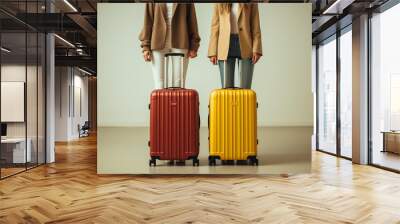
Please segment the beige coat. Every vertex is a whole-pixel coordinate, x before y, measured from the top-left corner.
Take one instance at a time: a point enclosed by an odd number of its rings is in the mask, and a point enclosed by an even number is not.
[[[261,30],[260,26],[258,6],[256,3],[247,3],[249,4],[239,3],[238,25],[239,33],[239,38],[242,58],[251,58],[254,52],[262,55]],[[230,12],[228,13],[222,11],[222,4],[215,4],[214,9],[211,26],[211,33],[209,45],[208,56],[217,56],[218,60],[226,60],[228,55],[230,35],[231,34],[230,17]]]
[[[171,23],[172,35],[171,40],[172,48],[194,50],[198,51],[200,40],[195,9],[194,4],[174,4],[172,21]],[[139,37],[143,51],[148,50],[160,50],[164,49],[166,43],[167,23],[167,7],[165,3],[146,3],[144,18],[144,25]]]

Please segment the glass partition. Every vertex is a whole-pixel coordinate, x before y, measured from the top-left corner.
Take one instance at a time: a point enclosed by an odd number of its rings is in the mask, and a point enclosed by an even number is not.
[[[38,78],[38,47],[37,49],[38,41],[38,34],[35,32],[27,32],[27,53],[28,51],[27,60],[27,72],[26,76],[27,96],[26,100],[27,108],[26,106],[27,118],[27,150],[32,152],[30,154],[31,158],[27,165],[28,169],[29,168],[36,166],[38,161],[38,140],[37,142],[38,126],[37,124],[38,120],[38,100],[37,102],[38,94],[37,82]]]
[[[4,178],[37,166],[41,164],[45,163],[45,128],[45,64],[46,56],[45,47],[46,43],[45,34],[23,22],[19,21],[7,14],[0,12],[0,69],[1,92],[0,103],[1,133],[0,156],[0,179]],[[45,1],[19,1],[16,8],[15,2],[1,2],[0,6],[11,7],[15,9],[17,13],[40,13],[44,12]]]
[[[26,32],[20,32],[18,33],[1,33],[1,40],[2,53],[1,60],[1,104],[0,108],[1,114],[1,127],[2,131],[1,142],[1,155],[2,166],[1,174],[3,178],[25,170],[27,163],[31,163],[31,157],[32,153],[26,140],[27,127],[26,122],[26,93],[27,55]]]

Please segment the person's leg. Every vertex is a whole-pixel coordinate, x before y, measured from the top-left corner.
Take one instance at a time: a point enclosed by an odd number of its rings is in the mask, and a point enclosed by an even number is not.
[[[164,64],[164,52],[162,51],[153,51],[152,54],[152,62],[151,60],[153,76],[155,89],[161,89],[165,87],[164,84],[164,69],[165,71]]]
[[[251,59],[241,59],[239,62],[240,72],[239,76],[240,82],[240,87],[246,89],[251,89],[253,75],[254,69],[254,64],[253,64]]]
[[[240,57],[240,49],[239,36],[236,34],[231,34],[230,36],[229,43],[228,56],[226,64],[226,74],[224,74],[225,70],[224,72],[225,62],[223,61],[218,61],[219,65],[221,80],[221,84],[224,88],[235,87],[235,78],[234,73],[235,75],[235,70],[236,58]],[[225,84],[225,78],[226,80],[226,87]]]
[[[226,62],[221,60],[218,61],[219,68],[221,80],[221,86],[224,88],[229,88],[234,87],[235,79],[234,80],[235,65],[236,59],[234,58],[228,58]],[[226,79],[226,86],[225,83],[225,77]],[[226,70],[226,75],[225,72],[225,68]]]
[[[185,88],[185,83],[188,66],[189,60],[187,56],[187,53],[188,51],[184,49],[171,49],[171,52],[174,53],[181,53],[185,54],[185,57],[183,59],[183,74],[180,73],[182,73],[181,68],[182,70],[182,66],[181,64],[182,58],[180,57],[172,57],[172,72],[173,70],[172,79],[172,86],[174,87],[178,87]],[[183,78],[182,83],[181,82],[181,78]]]

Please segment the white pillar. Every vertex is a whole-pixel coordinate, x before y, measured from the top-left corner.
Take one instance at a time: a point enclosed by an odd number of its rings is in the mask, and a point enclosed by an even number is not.
[[[354,163],[361,164],[368,164],[368,89],[368,15],[365,14],[353,20],[352,28],[353,32],[352,38],[353,50],[353,69],[352,92],[353,96],[352,105],[352,143],[353,147],[352,154],[352,159]]]
[[[46,118],[46,141],[47,145],[46,152],[46,163],[51,163],[55,161],[55,146],[54,142],[55,128],[55,43],[53,34],[47,34],[46,39],[47,50],[46,54],[47,66],[46,84],[47,88],[46,95],[47,99]]]
[[[46,35],[46,163],[51,163],[55,162],[55,146],[54,142],[55,130],[55,43],[54,34],[50,33]],[[51,1],[46,1],[46,12],[54,12],[54,6]]]

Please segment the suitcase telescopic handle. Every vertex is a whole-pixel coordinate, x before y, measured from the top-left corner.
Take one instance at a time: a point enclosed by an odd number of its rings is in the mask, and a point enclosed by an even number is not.
[[[231,87],[227,87],[227,60],[224,60],[224,69],[223,67],[224,72],[223,76],[224,80],[224,84],[223,89],[229,89],[227,88],[234,89],[240,89],[241,83],[241,79],[242,73],[240,69],[240,65],[239,58],[237,57],[235,57],[235,63],[237,59],[239,79],[239,87],[234,87],[236,86]]]
[[[164,74],[165,86],[167,88],[184,88],[184,75],[183,77],[184,72],[183,70],[184,68],[183,63],[184,65],[184,60],[185,54],[181,53],[166,53],[164,56],[166,60],[165,61],[165,70]],[[180,63],[180,82],[179,87],[173,87],[173,84],[171,80],[171,86],[169,86],[169,81],[168,76],[169,66],[168,68],[169,62],[169,58],[171,57],[179,57],[181,58]],[[172,66],[172,70],[174,67],[175,66]],[[173,70],[171,73],[172,73],[173,76]]]

